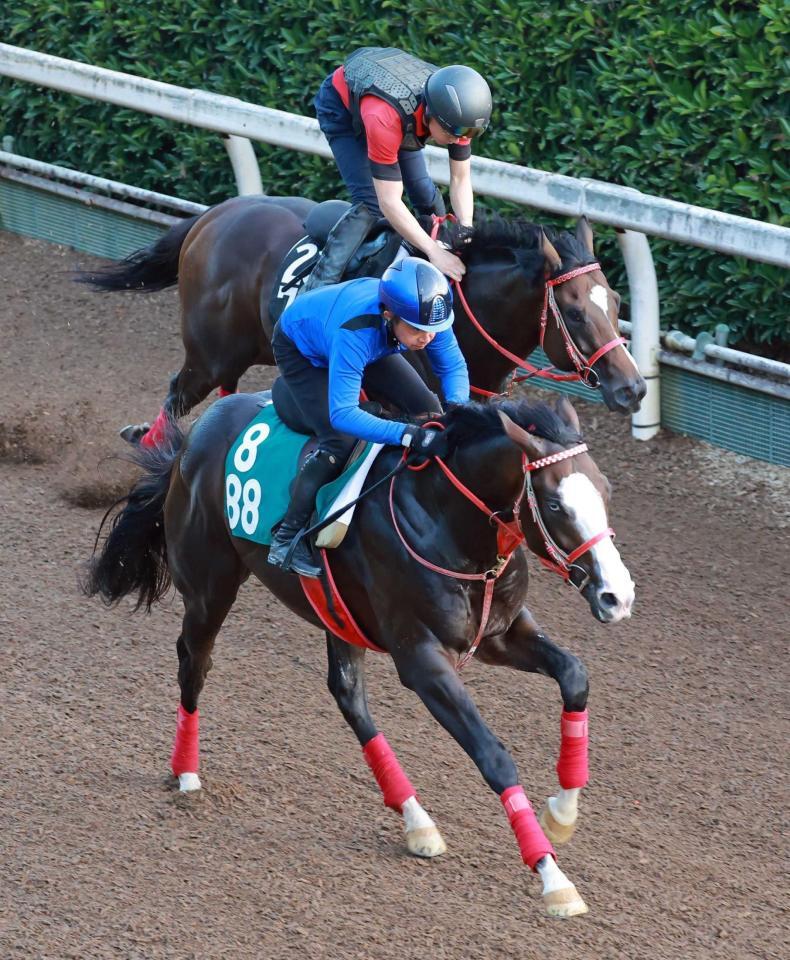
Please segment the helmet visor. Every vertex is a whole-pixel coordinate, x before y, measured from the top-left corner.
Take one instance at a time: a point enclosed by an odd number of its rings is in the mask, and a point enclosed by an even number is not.
[[[488,125],[487,121],[479,125],[471,126],[467,126],[453,125],[445,122],[437,117],[436,120],[445,132],[455,137],[474,139],[483,133]]]

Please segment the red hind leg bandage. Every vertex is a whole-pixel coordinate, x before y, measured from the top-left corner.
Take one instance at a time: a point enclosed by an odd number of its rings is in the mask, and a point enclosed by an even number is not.
[[[168,418],[163,407],[159,413],[156,419],[149,429],[142,437],[140,441],[141,445],[151,448],[159,446],[164,439],[164,433]]]
[[[582,788],[588,783],[588,711],[567,711],[563,710],[561,718],[561,737],[560,754],[556,768],[560,785],[563,789]]]
[[[218,397],[221,398],[234,394],[238,391],[233,390],[233,391],[225,389],[224,387],[220,386],[218,389]]]
[[[199,758],[199,713],[197,709],[192,713],[188,713],[179,703],[177,718],[177,727],[171,759],[171,765],[174,775],[178,776],[183,773],[197,773]]]
[[[523,861],[534,871],[538,862],[547,854],[557,858],[551,844],[548,840],[539,824],[529,801],[520,785],[515,785],[505,790],[500,797],[519,846]]]
[[[400,813],[404,802],[411,797],[416,796],[416,791],[403,771],[389,744],[383,734],[378,734],[367,743],[363,749],[364,757],[374,776],[382,792],[385,805]]]

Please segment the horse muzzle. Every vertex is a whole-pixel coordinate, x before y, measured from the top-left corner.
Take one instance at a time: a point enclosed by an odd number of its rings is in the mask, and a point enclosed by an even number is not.
[[[588,583],[581,591],[588,603],[592,613],[599,622],[607,624],[616,623],[622,620],[630,618],[635,596],[634,584],[630,580],[619,588],[593,578]]]
[[[602,379],[600,383],[600,388],[603,399],[609,411],[625,414],[632,414],[638,411],[646,392],[646,384],[643,378],[638,375],[628,381],[618,386],[613,386]]]

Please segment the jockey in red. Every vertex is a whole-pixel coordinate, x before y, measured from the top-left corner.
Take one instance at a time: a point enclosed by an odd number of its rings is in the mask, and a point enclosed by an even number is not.
[[[324,81],[314,101],[320,127],[326,137],[355,205],[338,221],[304,291],[339,281],[346,266],[377,217],[384,216],[404,240],[450,278],[459,280],[466,269],[460,259],[428,236],[402,200],[404,186],[417,213],[445,213],[442,197],[428,174],[422,150],[429,138],[448,149],[450,164],[450,200],[460,224],[459,238],[462,242],[472,237],[473,201],[470,166],[471,140],[483,132],[489,123],[492,105],[491,94],[485,79],[469,67],[455,65],[439,69],[395,48],[367,47],[356,51]]]

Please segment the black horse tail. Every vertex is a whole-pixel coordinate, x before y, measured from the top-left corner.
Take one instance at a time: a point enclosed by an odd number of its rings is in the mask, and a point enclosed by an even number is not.
[[[177,283],[180,250],[189,231],[202,214],[177,222],[170,230],[152,244],[136,251],[117,263],[97,271],[77,271],[74,277],[76,281],[105,291],[155,292]]]
[[[106,604],[113,605],[129,594],[137,594],[136,610],[143,606],[149,611],[152,605],[164,595],[171,585],[164,528],[164,504],[169,489],[172,468],[183,444],[184,434],[175,423],[169,422],[161,446],[153,449],[138,446],[131,458],[144,470],[144,474],[134,485],[129,493],[110,507],[102,520],[94,546],[94,555],[89,564],[82,588],[88,596],[99,595]],[[123,508],[114,516],[100,552],[96,553],[102,531],[112,511],[123,503]]]

